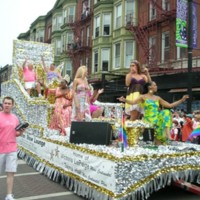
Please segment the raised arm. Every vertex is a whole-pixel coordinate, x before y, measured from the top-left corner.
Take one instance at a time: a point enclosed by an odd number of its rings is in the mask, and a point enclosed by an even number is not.
[[[144,75],[147,77],[147,81],[145,82],[151,82],[152,80],[151,81],[151,76],[150,76],[148,68],[145,67],[143,71]]]
[[[102,89],[99,89],[93,97],[92,95],[92,102],[94,102],[98,99],[99,95],[103,93],[104,91],[103,87]]]
[[[123,96],[118,98],[117,99],[122,102],[127,103],[132,105],[142,103],[144,101],[144,97],[145,96],[141,95],[139,97],[131,101],[132,100],[128,100],[124,97]]]
[[[22,66],[24,70],[25,66],[26,68],[27,59],[28,58],[26,58]]]
[[[128,88],[130,86],[132,77],[131,73],[128,73],[126,76],[125,80],[125,84]]]
[[[44,61],[44,57],[42,55],[41,58],[42,64],[46,73],[48,72],[48,69]]]
[[[184,95],[181,99],[172,103],[170,103],[164,100],[160,97],[159,96],[159,101],[161,105],[167,108],[172,108],[177,106],[187,100],[189,97],[188,95]]]

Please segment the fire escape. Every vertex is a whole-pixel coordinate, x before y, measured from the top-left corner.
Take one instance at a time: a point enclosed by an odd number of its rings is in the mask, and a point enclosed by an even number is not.
[[[87,34],[87,30],[83,31],[84,28],[88,26],[86,25],[91,23],[90,22],[92,18],[93,13],[91,11],[86,14],[88,15],[83,14],[82,13],[80,19],[70,23],[67,23],[67,26],[69,26],[73,32],[74,36],[74,40],[73,43],[69,44],[68,45],[66,53],[71,58],[73,69],[73,76],[74,76],[77,70],[80,65],[86,65],[88,68],[88,72],[90,75],[91,69],[91,52],[92,48],[91,43],[91,36],[90,38]]]
[[[149,44],[149,33],[152,32],[158,36],[159,36],[159,28],[162,24],[166,23],[170,24],[170,22],[175,21],[176,15],[176,10],[175,8],[170,10],[163,10],[162,6],[155,0],[147,0],[150,9],[150,5],[154,8],[156,13],[155,14],[151,20],[149,20],[149,12],[148,14],[146,13],[142,15],[140,13],[140,17],[137,19],[132,18],[131,20],[129,15],[127,20],[126,18],[127,24],[126,28],[131,32],[135,39],[138,45],[139,50],[142,55],[140,58],[141,63],[147,64],[147,68],[148,67],[150,72],[154,72],[158,73],[161,69],[158,65],[158,61],[156,50],[156,44],[151,46]],[[170,67],[164,69],[165,71],[169,71]],[[162,71],[163,72],[163,68]]]

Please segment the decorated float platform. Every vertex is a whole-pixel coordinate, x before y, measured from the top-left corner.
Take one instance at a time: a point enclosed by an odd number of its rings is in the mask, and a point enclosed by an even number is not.
[[[190,182],[195,182],[200,183],[200,146],[194,144],[175,142],[171,142],[170,145],[158,146],[146,144],[141,145],[135,144],[125,148],[123,152],[116,146],[110,146],[86,144],[73,144],[69,142],[69,135],[65,136],[60,136],[58,131],[49,129],[48,124],[52,109],[51,105],[47,100],[40,98],[31,99],[26,93],[22,84],[18,80],[14,79],[7,82],[2,85],[2,96],[13,96],[16,102],[14,111],[22,121],[27,121],[30,125],[23,135],[18,138],[19,150],[19,157],[25,160],[31,166],[51,179],[62,184],[79,195],[89,199],[101,200],[106,199],[118,199],[122,200],[131,199],[146,199],[154,192],[168,185],[177,180],[184,180]],[[119,105],[104,103],[107,113],[110,113],[109,109],[122,109]],[[136,123],[134,127],[128,127],[137,131],[141,128]],[[113,125],[113,118],[111,122]]]
[[[100,200],[139,200],[146,199],[153,193],[169,185],[174,181],[181,180],[200,183],[200,146],[188,143],[172,142],[168,145],[162,145],[158,146],[136,142],[132,133],[136,133],[139,139],[142,122],[127,125],[129,136],[129,145],[122,153],[121,148],[114,145],[107,146],[103,145],[81,144],[73,144],[69,142],[69,128],[67,136],[60,136],[58,131],[49,129],[48,126],[52,111],[52,106],[46,99],[40,98],[30,98],[24,89],[23,84],[17,79],[13,78],[11,80],[2,84],[2,97],[7,96],[12,96],[15,100],[14,113],[19,117],[20,121],[28,122],[30,125],[22,136],[17,138],[19,150],[18,154],[20,158],[24,159],[28,164],[38,171],[44,174],[50,179],[63,185],[77,194],[87,199]],[[105,116],[104,120],[112,124],[117,130],[123,107],[119,104],[107,103],[101,103],[105,110]]]

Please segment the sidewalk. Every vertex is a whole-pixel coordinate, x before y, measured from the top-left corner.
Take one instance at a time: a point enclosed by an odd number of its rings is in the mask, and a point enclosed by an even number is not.
[[[43,175],[37,172],[32,168],[27,165],[24,161],[20,160],[19,159],[18,171],[15,175],[14,184],[14,190],[13,192],[15,196],[16,200],[38,200],[42,199],[55,200],[83,200],[84,198],[79,197],[72,192],[68,190],[62,186],[58,184],[53,182]],[[0,174],[0,200],[4,200],[6,193],[6,174]]]

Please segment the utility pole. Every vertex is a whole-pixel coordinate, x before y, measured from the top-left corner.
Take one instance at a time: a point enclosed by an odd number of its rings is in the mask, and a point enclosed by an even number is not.
[[[193,49],[192,44],[192,26],[193,28],[192,23],[193,23],[192,14],[192,2],[193,4],[192,0],[188,0],[188,72],[187,89],[189,97],[188,101],[187,102],[187,112],[190,113],[192,112],[192,98],[193,100],[192,93],[192,53]]]

